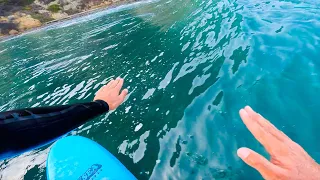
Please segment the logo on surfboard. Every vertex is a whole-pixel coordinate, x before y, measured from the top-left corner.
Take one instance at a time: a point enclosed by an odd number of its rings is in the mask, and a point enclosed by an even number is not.
[[[90,180],[92,178],[93,180],[96,176],[97,175],[98,175],[102,167],[102,165],[100,164],[94,164],[89,168],[88,168],[86,172],[77,179],[80,180]]]

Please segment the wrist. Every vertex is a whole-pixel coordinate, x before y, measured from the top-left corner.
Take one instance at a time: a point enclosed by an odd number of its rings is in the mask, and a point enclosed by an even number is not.
[[[109,105],[106,101],[99,99],[94,99],[94,102],[96,102],[100,104],[106,108],[108,112],[110,109]]]

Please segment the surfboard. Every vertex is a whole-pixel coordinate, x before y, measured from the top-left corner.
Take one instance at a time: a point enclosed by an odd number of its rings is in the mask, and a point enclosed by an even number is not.
[[[123,179],[130,180],[137,180],[126,168],[121,162],[108,151],[96,142],[80,136],[69,136],[59,140],[53,145],[48,154],[46,170],[48,180],[117,180]]]

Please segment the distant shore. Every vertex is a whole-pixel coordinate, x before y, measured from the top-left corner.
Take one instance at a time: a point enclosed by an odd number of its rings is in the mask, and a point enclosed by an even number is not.
[[[71,19],[72,19],[84,16],[91,14],[108,9],[118,7],[118,6],[127,4],[139,1],[140,0],[127,0],[125,1],[120,1],[116,3],[114,3],[110,5],[103,6],[92,9],[75,14],[71,15],[70,15],[67,17],[55,20],[50,21],[43,24],[45,26],[55,23],[65,21]]]
[[[18,33],[14,34],[7,34],[0,36],[0,42],[6,40],[10,39],[14,37],[22,35],[36,30],[42,29],[49,26],[53,24],[62,22],[76,18],[77,18],[91,14],[97,13],[98,12],[103,11],[107,9],[114,8],[122,5],[129,4],[131,3],[141,1],[139,0],[124,0],[122,1],[118,1],[118,2],[106,5],[101,5],[91,9],[87,10],[85,10],[81,12],[57,19],[42,23],[41,24],[40,26],[29,28]],[[1,26],[0,29],[1,31]]]

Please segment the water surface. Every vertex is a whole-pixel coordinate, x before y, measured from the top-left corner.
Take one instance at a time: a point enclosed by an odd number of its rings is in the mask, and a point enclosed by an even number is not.
[[[236,155],[237,148],[247,146],[267,156],[262,146],[255,140],[242,123],[238,115],[238,110],[246,105],[250,105],[305,148],[316,160],[320,160],[319,147],[320,114],[318,112],[320,105],[320,63],[319,59],[320,21],[320,3],[313,0],[279,0],[275,1],[257,0],[162,0],[149,1],[102,11],[94,14],[64,22],[0,43],[0,111],[18,108],[48,106],[90,101],[98,89],[112,78],[120,76],[125,78],[125,86],[129,88],[130,93],[124,104],[116,111],[95,119],[83,125],[71,134],[84,136],[96,141],[109,150],[139,179],[262,179],[258,173],[244,164]],[[45,170],[45,162],[50,145],[2,162],[0,168],[0,179],[46,179]]]

